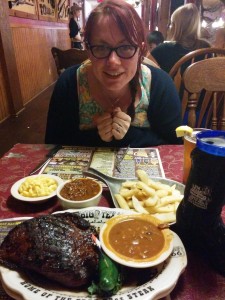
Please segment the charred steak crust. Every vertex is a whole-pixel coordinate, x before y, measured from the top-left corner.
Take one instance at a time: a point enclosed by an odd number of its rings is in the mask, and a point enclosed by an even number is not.
[[[61,214],[50,215],[34,218],[26,221],[18,225],[9,232],[0,247],[0,263],[8,267],[14,268],[16,266],[25,271],[34,271],[42,275],[67,287],[77,287],[87,284],[93,277],[97,269],[99,256],[96,248],[92,241],[91,234],[97,234],[96,229],[86,220],[74,213],[59,213]]]

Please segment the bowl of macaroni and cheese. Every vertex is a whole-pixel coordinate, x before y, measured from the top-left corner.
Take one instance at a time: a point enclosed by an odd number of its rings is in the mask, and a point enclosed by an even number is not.
[[[84,208],[88,207],[97,206],[98,205],[101,198],[102,192],[102,186],[99,182],[94,179],[90,178],[75,178],[75,179],[67,181],[58,186],[57,191],[57,196],[60,203],[64,209],[77,208]]]
[[[28,176],[19,180],[15,183],[13,185],[11,188],[11,195],[18,200],[25,201],[23,202],[37,203],[44,202],[56,195],[56,191],[58,186],[62,183],[65,182],[59,177],[54,175],[44,174],[37,174],[39,175],[34,175]]]

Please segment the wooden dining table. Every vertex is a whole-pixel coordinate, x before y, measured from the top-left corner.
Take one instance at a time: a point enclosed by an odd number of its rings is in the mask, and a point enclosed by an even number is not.
[[[46,155],[53,149],[54,145],[34,144],[17,144],[0,159],[0,219],[20,217],[35,217],[52,213],[56,211],[63,210],[55,197],[44,203],[36,205],[31,205],[15,199],[11,196],[10,190],[12,185],[18,180],[30,174],[35,168],[46,160]],[[187,250],[187,255],[188,263],[186,268],[180,277],[175,287],[169,297],[173,300],[219,300],[225,299],[225,278],[212,269],[210,265],[197,253]],[[182,183],[183,169],[183,145],[163,145],[157,147],[159,151],[166,178],[172,179]],[[99,206],[114,208],[114,206],[109,192],[106,188],[100,201]],[[8,296],[0,286],[0,300],[9,300],[13,298]],[[222,217],[225,222],[225,206],[222,213]]]

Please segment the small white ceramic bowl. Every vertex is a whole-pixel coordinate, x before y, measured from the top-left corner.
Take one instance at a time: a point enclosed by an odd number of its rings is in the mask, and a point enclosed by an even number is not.
[[[58,186],[56,193],[59,201],[61,205],[64,209],[77,208],[83,208],[95,206],[98,206],[99,202],[101,198],[102,192],[102,185],[94,179],[90,178],[77,178],[75,179],[66,181]],[[67,199],[61,195],[61,192],[63,188],[64,188],[66,184],[70,183],[75,180],[89,180],[88,183],[89,187],[91,186],[91,182],[98,185],[99,191],[93,196],[85,200],[75,199],[77,200]]]
[[[38,177],[50,178],[55,180],[57,184],[57,186],[64,182],[60,177],[54,175],[46,174],[36,174],[38,175],[33,175],[25,177],[15,182],[11,188],[11,195],[18,200],[31,203],[34,204],[42,203],[55,196],[56,194],[56,189],[50,194],[45,196],[35,197],[28,197],[22,196],[19,192],[19,188],[23,182],[27,179],[34,179]]]

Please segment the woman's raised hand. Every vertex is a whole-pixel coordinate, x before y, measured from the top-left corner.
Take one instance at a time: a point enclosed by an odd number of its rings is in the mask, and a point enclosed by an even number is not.
[[[131,117],[121,110],[120,107],[116,107],[113,111],[112,116],[112,133],[115,139],[117,140],[121,140],[126,134],[130,126],[131,122]]]
[[[108,112],[105,113],[101,115],[96,118],[95,117],[95,122],[97,127],[99,136],[100,136],[103,141],[108,142],[112,141],[113,137],[112,128],[113,119],[112,118],[112,114]]]
[[[112,113],[107,112],[96,118],[95,117],[95,122],[100,136],[103,141],[108,142],[112,141],[113,137],[117,140],[121,140],[126,134],[130,126],[131,122],[131,117],[125,113],[118,107],[114,109]]]

